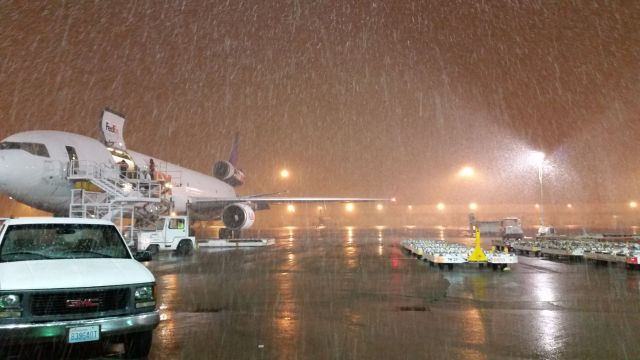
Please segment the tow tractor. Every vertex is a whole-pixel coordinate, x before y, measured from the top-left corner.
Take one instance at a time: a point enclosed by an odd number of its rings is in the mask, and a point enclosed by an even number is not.
[[[197,244],[195,236],[190,236],[189,231],[189,218],[186,216],[162,216],[156,222],[156,229],[152,231],[141,231],[138,237],[137,247],[138,251],[148,251],[155,255],[160,251],[170,250],[174,251],[179,255],[188,255],[192,254],[193,250],[197,248]]]
[[[256,247],[272,245],[276,242],[274,238],[231,238],[209,239],[201,239],[197,241],[190,231],[190,224],[188,216],[161,216],[156,223],[156,229],[151,231],[141,231],[138,237],[137,247],[138,251],[149,251],[154,255],[161,251],[174,251],[178,255],[190,255],[196,248],[226,248],[249,247]]]

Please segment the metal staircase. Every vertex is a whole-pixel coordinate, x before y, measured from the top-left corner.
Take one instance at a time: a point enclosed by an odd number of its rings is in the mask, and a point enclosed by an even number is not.
[[[116,168],[94,162],[80,161],[70,161],[68,168],[67,178],[75,183],[72,191],[69,212],[69,217],[82,218],[96,218],[109,220],[115,223],[131,244],[135,239],[135,228],[154,224],[158,217],[168,211],[171,207],[171,203],[163,181],[156,181],[142,178],[133,174],[126,174],[132,176],[122,176]]]

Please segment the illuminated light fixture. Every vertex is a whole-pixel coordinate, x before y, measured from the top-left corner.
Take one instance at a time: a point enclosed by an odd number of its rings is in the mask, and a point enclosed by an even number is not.
[[[571,209],[573,206],[570,202],[568,205],[567,203],[567,208]]]
[[[383,206],[382,204],[377,204],[377,206],[376,206],[378,211],[382,211],[384,207]]]
[[[410,210],[414,209],[413,208],[413,206],[412,205],[408,205],[407,209]]]
[[[475,174],[473,167],[469,166],[464,166],[458,173],[458,175],[461,177],[469,178],[474,176]]]
[[[469,205],[469,209],[472,210],[477,210],[478,208],[478,204],[474,202],[471,202]]]
[[[174,217],[176,216],[176,212],[171,212],[171,216]]]
[[[443,211],[445,208],[445,204],[441,202],[439,202],[436,207],[438,207],[436,208],[440,211]]]
[[[289,171],[286,169],[282,169],[280,172],[280,177],[284,179],[288,178],[290,175]]]
[[[540,209],[540,204],[537,204],[536,202],[535,207],[536,209]]]
[[[353,212],[355,208],[353,203],[348,203],[346,204],[345,205],[345,210],[348,212]]]
[[[292,204],[288,204],[287,206],[287,210],[290,214],[291,213],[295,212],[295,206]]]
[[[638,203],[635,201],[630,201],[629,203],[629,207],[633,209],[637,208],[638,207]]]

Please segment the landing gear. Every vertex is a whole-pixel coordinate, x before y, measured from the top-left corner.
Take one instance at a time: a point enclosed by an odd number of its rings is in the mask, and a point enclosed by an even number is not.
[[[235,230],[228,228],[220,228],[219,231],[219,239],[223,240],[226,239],[234,239],[241,238],[241,235],[242,231],[240,230]]]
[[[223,240],[224,239],[228,239],[232,238],[233,234],[233,230],[232,230],[228,228],[220,228],[219,231],[219,239]]]

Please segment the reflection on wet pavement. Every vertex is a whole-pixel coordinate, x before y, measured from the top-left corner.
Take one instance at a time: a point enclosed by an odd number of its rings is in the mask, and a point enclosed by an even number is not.
[[[558,358],[628,358],[640,351],[640,343],[635,340],[635,330],[640,324],[640,272],[628,272],[623,268],[607,268],[585,263],[568,263],[523,257],[511,272],[497,272],[464,266],[450,271],[439,271],[402,253],[398,243],[406,234],[390,229],[309,230],[286,228],[276,234],[277,244],[267,248],[216,252],[202,251],[181,263],[173,258],[155,260],[150,266],[158,279],[158,297],[163,320],[155,333],[151,359],[218,359],[227,358],[258,359],[395,358],[466,359]],[[436,229],[429,237],[443,237],[444,230]]]

